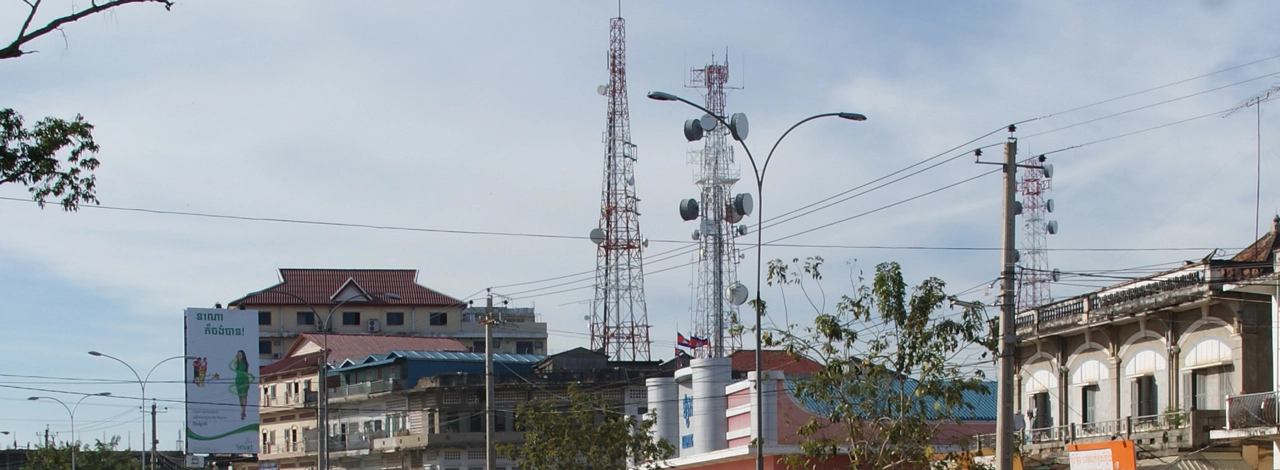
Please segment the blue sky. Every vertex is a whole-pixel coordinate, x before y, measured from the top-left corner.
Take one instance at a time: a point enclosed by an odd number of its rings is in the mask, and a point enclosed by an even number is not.
[[[590,284],[511,286],[595,269],[595,247],[585,237],[599,217],[605,103],[595,88],[607,81],[608,26],[617,2],[424,2],[371,6],[357,2],[186,1],[167,11],[155,5],[133,5],[81,21],[27,46],[40,53],[0,63],[4,102],[28,117],[86,115],[101,146],[98,196],[107,207],[433,229],[581,236],[577,239],[486,236],[207,218],[91,208],[73,214],[33,206],[20,186],[0,185],[0,273],[7,323],[0,349],[0,428],[23,445],[46,427],[65,434],[70,426],[57,404],[27,402],[28,388],[137,397],[124,366],[84,354],[99,349],[143,369],[182,351],[182,310],[230,300],[274,283],[280,267],[414,268],[422,284],[462,299],[491,287],[538,311],[551,328],[553,351],[585,345]],[[689,70],[728,56],[731,72],[728,110],[750,115],[752,151],[763,153],[789,124],[821,111],[861,111],[868,122],[819,121],[795,131],[777,150],[765,189],[764,215],[771,217],[832,196],[933,156],[949,157],[1004,141],[1004,131],[962,145],[1016,121],[1026,155],[1050,152],[1056,171],[1053,194],[1062,231],[1048,239],[1051,266],[1069,273],[1091,273],[1200,259],[1213,248],[1238,249],[1254,240],[1254,183],[1258,141],[1253,110],[1222,119],[1217,114],[1280,82],[1275,4],[1258,2],[790,2],[626,2],[632,141],[640,145],[636,176],[649,257],[684,246],[693,227],[678,219],[677,202],[697,194],[679,126],[694,110],[644,99],[645,91],[664,90],[697,100],[697,91],[684,86]],[[829,277],[815,303],[829,307],[854,273],[891,259],[901,262],[909,279],[938,276],[969,299],[992,302],[999,252],[903,248],[990,248],[999,245],[1000,180],[992,174],[942,192],[787,239],[788,246],[766,246],[765,258],[826,257]],[[826,225],[990,171],[964,156],[908,179],[765,231],[766,241]],[[692,272],[682,257],[647,264],[646,290],[656,358],[671,350],[677,328],[688,328]],[[76,414],[84,439],[119,434],[139,445],[136,400],[93,397]],[[1262,115],[1262,228],[1280,208],[1274,150],[1275,112],[1265,104]],[[147,395],[179,401],[177,362],[161,366]],[[814,313],[792,291],[772,314],[775,323],[802,323]],[[182,412],[175,402],[160,420],[162,448],[174,447]],[[1056,297],[1078,294],[1102,285],[1076,276],[1051,287]],[[26,7],[14,1],[0,6],[5,31],[16,32]],[[751,280],[756,256],[746,249],[740,277]]]

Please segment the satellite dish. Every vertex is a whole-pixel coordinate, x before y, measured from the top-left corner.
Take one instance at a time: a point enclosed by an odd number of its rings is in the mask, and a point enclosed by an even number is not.
[[[598,228],[593,228],[590,233],[589,236],[592,242],[597,245],[601,245],[605,241],[606,237],[605,233],[602,229]]]
[[[751,194],[747,193],[740,193],[734,197],[733,204],[733,210],[739,214],[744,216],[752,214],[754,204]]]
[[[1052,270],[1051,275],[1051,280],[1054,282],[1058,282],[1060,278],[1060,270],[1056,268]]]
[[[1053,164],[1046,164],[1042,166],[1042,172],[1046,178],[1053,178]]]
[[[590,321],[590,315],[584,315],[583,319],[586,321]]]
[[[685,221],[690,221],[698,218],[699,214],[698,200],[690,198],[681,201],[679,207],[681,217]]]
[[[1056,234],[1058,231],[1058,225],[1056,221],[1049,221],[1046,225],[1046,229],[1049,234]]]
[[[742,224],[737,226],[737,232],[740,236],[744,236],[748,234],[749,230],[749,228],[746,224]]]
[[[713,130],[717,127],[718,121],[715,117],[709,114],[706,114],[699,119],[699,123],[704,131],[708,131]]]
[[[1013,210],[1015,215],[1021,215],[1023,211],[1023,206],[1021,202],[1019,201],[1014,201],[1013,203],[1014,205]]]
[[[688,142],[692,142],[700,140],[703,136],[703,128],[698,120],[691,119],[685,121],[684,128],[684,134]]]
[[[740,282],[736,282],[726,288],[726,298],[732,305],[739,306],[746,302],[748,295],[749,295],[748,288]]]
[[[700,231],[696,229],[693,231],[691,235],[692,240],[696,241],[700,239]]]
[[[1052,213],[1054,210],[1054,203],[1052,199],[1048,199],[1050,200],[1046,200],[1046,211]]]
[[[635,183],[634,178],[635,177],[629,176],[625,178],[625,181],[628,186],[634,186]]]
[[[730,130],[735,140],[741,141],[747,138],[749,128],[747,116],[742,113],[736,113],[731,116],[730,123]]]
[[[1016,265],[1020,260],[1020,252],[1014,249],[1013,254],[1013,261]]]
[[[647,238],[643,238],[641,242],[641,246],[645,248],[647,248],[649,245],[649,241]]]
[[[597,88],[598,95],[599,94],[603,96],[607,94],[608,88],[606,85],[599,85]]]

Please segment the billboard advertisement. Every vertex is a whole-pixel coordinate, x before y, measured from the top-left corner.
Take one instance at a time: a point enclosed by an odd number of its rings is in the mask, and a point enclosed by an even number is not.
[[[186,395],[186,432],[187,452],[193,454],[221,453],[240,454],[258,454],[258,411],[260,394],[257,373],[259,365],[257,348],[259,336],[257,311],[198,308],[185,309],[186,351],[185,383]]]
[[[1092,443],[1088,443],[1068,446],[1070,465],[1070,470],[1133,470],[1137,469],[1134,442],[1130,440],[1115,440]]]

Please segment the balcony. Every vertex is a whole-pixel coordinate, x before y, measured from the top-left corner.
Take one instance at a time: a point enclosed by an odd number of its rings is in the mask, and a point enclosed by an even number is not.
[[[1260,438],[1264,440],[1280,441],[1280,413],[1277,409],[1280,392],[1272,391],[1260,393],[1228,396],[1226,403],[1226,429],[1210,432],[1213,439]]]
[[[1178,449],[1197,448],[1208,444],[1210,435],[1204,430],[1223,426],[1223,414],[1222,410],[1203,410],[1194,412],[1178,411],[1151,416],[1129,417],[1118,420],[1080,423],[1019,431],[1015,439],[1027,454],[1039,454],[1065,452],[1066,445],[1119,439],[1132,440],[1151,450],[1173,452]],[[974,444],[980,447],[994,448],[995,434],[976,436]]]
[[[421,434],[406,434],[401,435],[375,439],[372,446],[372,452],[390,453],[408,449],[424,448],[427,444],[427,439],[425,435]]]
[[[340,386],[329,390],[329,396],[330,400],[353,396],[365,396],[376,393],[380,393],[403,390],[405,388],[403,380],[397,379],[386,379],[372,382],[365,382]]]
[[[318,447],[314,439],[291,442],[268,443],[264,445],[260,454],[260,459],[265,460],[275,460],[293,458],[306,456],[309,452],[313,453],[317,451]]]

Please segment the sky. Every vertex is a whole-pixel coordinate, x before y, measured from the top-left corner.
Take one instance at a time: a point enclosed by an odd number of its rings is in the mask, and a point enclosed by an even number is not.
[[[277,268],[417,268],[419,284],[467,301],[491,287],[517,307],[534,307],[548,326],[552,353],[586,345],[596,250],[586,234],[599,223],[606,106],[596,87],[608,82],[609,19],[619,14],[618,2],[364,2],[224,0],[130,5],[81,20],[26,46],[37,53],[0,62],[0,103],[27,118],[85,116],[101,148],[96,205],[73,212],[37,207],[20,185],[0,185],[0,274],[5,324],[0,340],[0,421],[0,444],[26,446],[47,428],[64,441],[70,434],[68,415],[55,403],[25,399],[46,394],[71,402],[86,393],[112,392],[114,397],[90,397],[76,410],[82,441],[118,435],[136,450],[142,440],[137,385],[124,365],[85,354],[94,349],[125,360],[143,374],[165,358],[183,354],[182,309],[224,303],[277,282]],[[839,202],[764,230],[764,259],[825,258],[824,281],[801,292],[766,288],[770,325],[805,324],[880,262],[899,261],[910,283],[935,275],[963,299],[994,303],[1000,266],[1001,180],[994,166],[975,164],[972,150],[984,148],[983,161],[999,161],[1008,125],[1016,122],[1020,157],[1048,154],[1059,233],[1047,237],[1048,265],[1065,273],[1051,288],[1054,298],[1069,297],[1210,255],[1230,256],[1266,232],[1280,207],[1275,151],[1280,121],[1268,102],[1224,117],[1223,113],[1280,83],[1280,31],[1273,25],[1280,3],[1216,1],[1142,2],[682,2],[624,2],[632,142],[640,148],[635,177],[647,252],[645,288],[654,359],[669,357],[677,330],[689,328],[693,273],[688,255],[667,255],[689,245],[693,224],[680,221],[677,202],[698,194],[680,126],[699,112],[682,104],[645,99],[655,89],[702,101],[688,71],[729,60],[728,111],[750,116],[749,147],[761,159],[788,126],[814,113],[863,112],[868,121],[819,120],[803,125],[777,146],[760,201],[767,221],[834,196]],[[160,447],[175,449],[183,416],[180,362],[157,366],[146,394],[161,400]],[[0,3],[0,37],[15,35],[27,13],[24,2]],[[741,241],[740,279],[755,280],[754,234]],[[742,147],[736,148],[743,179],[734,192],[755,189]],[[74,7],[71,2],[45,2],[44,20]]]

